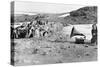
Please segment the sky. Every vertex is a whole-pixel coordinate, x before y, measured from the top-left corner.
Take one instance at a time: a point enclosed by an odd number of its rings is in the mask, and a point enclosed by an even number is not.
[[[14,9],[15,13],[22,13],[20,14],[25,13],[33,13],[35,12],[40,13],[38,12],[43,13],[61,13],[68,12],[78,9],[85,6],[81,5],[74,5],[60,4],[48,3],[38,2],[34,2],[20,1],[15,1],[15,7],[14,5],[15,11]]]

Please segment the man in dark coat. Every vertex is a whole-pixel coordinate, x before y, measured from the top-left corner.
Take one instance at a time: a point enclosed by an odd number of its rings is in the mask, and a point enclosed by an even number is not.
[[[92,27],[92,31],[91,29],[92,36],[91,43],[96,43],[97,45],[97,28],[96,24],[93,24]]]

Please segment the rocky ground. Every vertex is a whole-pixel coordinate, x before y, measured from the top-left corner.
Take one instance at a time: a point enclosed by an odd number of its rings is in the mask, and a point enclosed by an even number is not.
[[[11,45],[14,46],[14,49],[12,49],[12,54],[14,54],[14,65],[18,66],[19,65],[30,65],[45,64],[53,64],[57,63],[76,62],[92,61],[96,61],[97,59],[97,46],[95,45],[96,46],[91,46],[91,44],[78,44],[67,42],[51,42],[51,41],[36,39],[33,38],[29,39],[16,39],[14,40],[14,44]]]

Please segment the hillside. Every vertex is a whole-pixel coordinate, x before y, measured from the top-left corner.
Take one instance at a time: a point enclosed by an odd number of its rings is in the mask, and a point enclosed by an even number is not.
[[[67,23],[76,24],[86,24],[97,23],[97,7],[95,6],[91,7],[84,7],[79,9],[75,11],[70,12],[70,16],[68,16],[63,19],[65,19]]]
[[[69,14],[69,15],[62,17],[58,17],[66,14],[68,14],[68,13],[53,14],[45,13],[39,13],[35,15],[29,15],[25,14],[19,15],[15,15],[14,18],[12,16],[12,20],[13,18],[15,22],[22,22],[36,20],[38,17],[38,19],[42,19],[47,20],[51,22],[60,22],[64,25],[71,24],[86,24],[97,23],[97,7],[95,6],[86,6],[88,7],[83,7],[77,10],[69,12]]]

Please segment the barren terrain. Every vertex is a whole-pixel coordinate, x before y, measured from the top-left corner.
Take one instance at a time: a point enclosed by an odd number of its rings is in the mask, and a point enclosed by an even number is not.
[[[14,51],[14,56],[15,54],[14,59],[15,65],[27,65],[34,64],[32,65],[43,64],[49,64],[53,63],[51,64],[57,63],[76,62],[92,61],[96,61],[97,59],[97,46],[95,45],[96,46],[92,46],[89,44],[78,44],[67,42],[52,42],[45,40],[41,40],[33,38],[29,39],[16,39],[14,40],[14,44],[11,44],[15,46]]]

